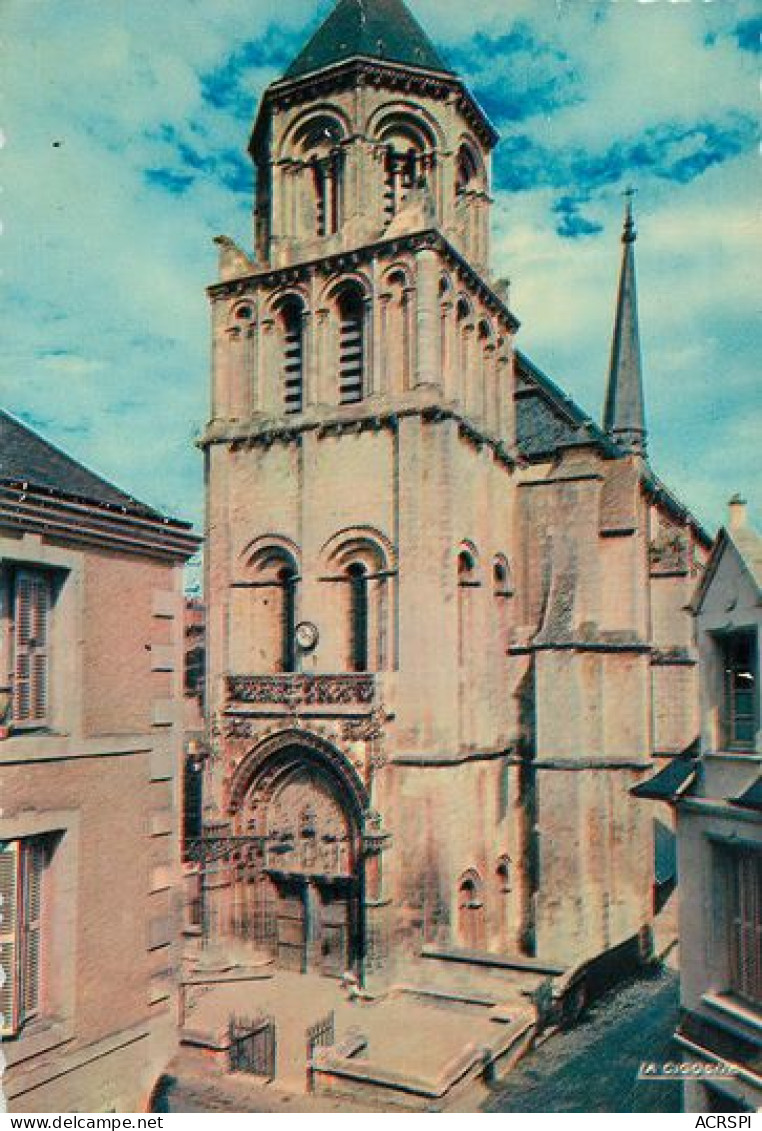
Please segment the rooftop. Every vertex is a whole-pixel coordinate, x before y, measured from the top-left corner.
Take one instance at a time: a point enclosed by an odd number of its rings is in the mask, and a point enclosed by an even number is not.
[[[145,518],[162,519],[160,513],[138,501],[79,463],[14,416],[0,409],[0,483],[23,484],[64,497],[101,505]]]
[[[356,57],[367,57],[448,74],[452,73],[418,22],[401,0],[340,0],[337,5],[289,67],[284,77],[291,79],[330,67]]]

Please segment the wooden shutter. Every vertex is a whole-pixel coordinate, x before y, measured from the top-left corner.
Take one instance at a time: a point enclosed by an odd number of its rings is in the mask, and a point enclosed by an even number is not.
[[[14,610],[14,723],[19,726],[43,726],[48,720],[48,673],[50,598],[49,578],[43,573],[23,570],[16,574]]]
[[[743,998],[756,1004],[762,1004],[762,854],[742,851],[734,854],[734,869],[730,926],[731,936],[731,987]]]
[[[24,1021],[38,1012],[40,992],[40,953],[42,876],[45,862],[44,845],[38,841],[30,841],[24,847],[21,873],[23,880],[23,914],[20,934],[21,984],[20,995]]]
[[[0,989],[0,1036],[14,1035],[19,1026],[18,961],[18,913],[17,898],[19,887],[19,859],[18,842],[7,842],[0,847],[0,962],[4,975],[3,983]]]

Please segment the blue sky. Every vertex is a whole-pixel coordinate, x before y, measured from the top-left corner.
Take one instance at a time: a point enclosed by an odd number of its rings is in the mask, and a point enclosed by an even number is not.
[[[494,256],[496,273],[512,278],[512,307],[523,322],[518,345],[597,418],[603,401],[619,261],[622,191],[631,182],[638,187],[638,265],[645,374],[654,468],[709,526],[723,520],[725,500],[739,488],[758,503],[761,404],[758,377],[760,269],[758,118],[759,29],[753,2],[726,0],[411,0],[410,6],[475,92],[503,135],[495,160]],[[208,320],[204,287],[216,277],[215,234],[226,233],[244,245],[251,243],[252,176],[245,147],[261,90],[282,71],[331,4],[326,0],[75,0],[4,0],[0,246],[4,298],[1,310],[0,402],[137,497],[200,524],[203,511],[201,460],[192,443],[206,418],[208,398]]]

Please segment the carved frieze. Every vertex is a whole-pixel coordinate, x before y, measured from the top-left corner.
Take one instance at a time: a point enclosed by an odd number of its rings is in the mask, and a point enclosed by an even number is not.
[[[372,675],[284,675],[266,676],[228,676],[228,696],[230,701],[245,704],[275,706],[294,708],[298,706],[367,706],[372,704],[375,697],[375,681]]]

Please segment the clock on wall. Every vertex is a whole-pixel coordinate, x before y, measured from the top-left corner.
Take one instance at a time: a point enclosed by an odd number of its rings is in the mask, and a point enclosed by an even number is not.
[[[319,633],[315,624],[311,622],[306,621],[299,624],[296,628],[295,633],[295,637],[298,647],[303,651],[307,652],[313,650],[317,645],[319,638]]]

